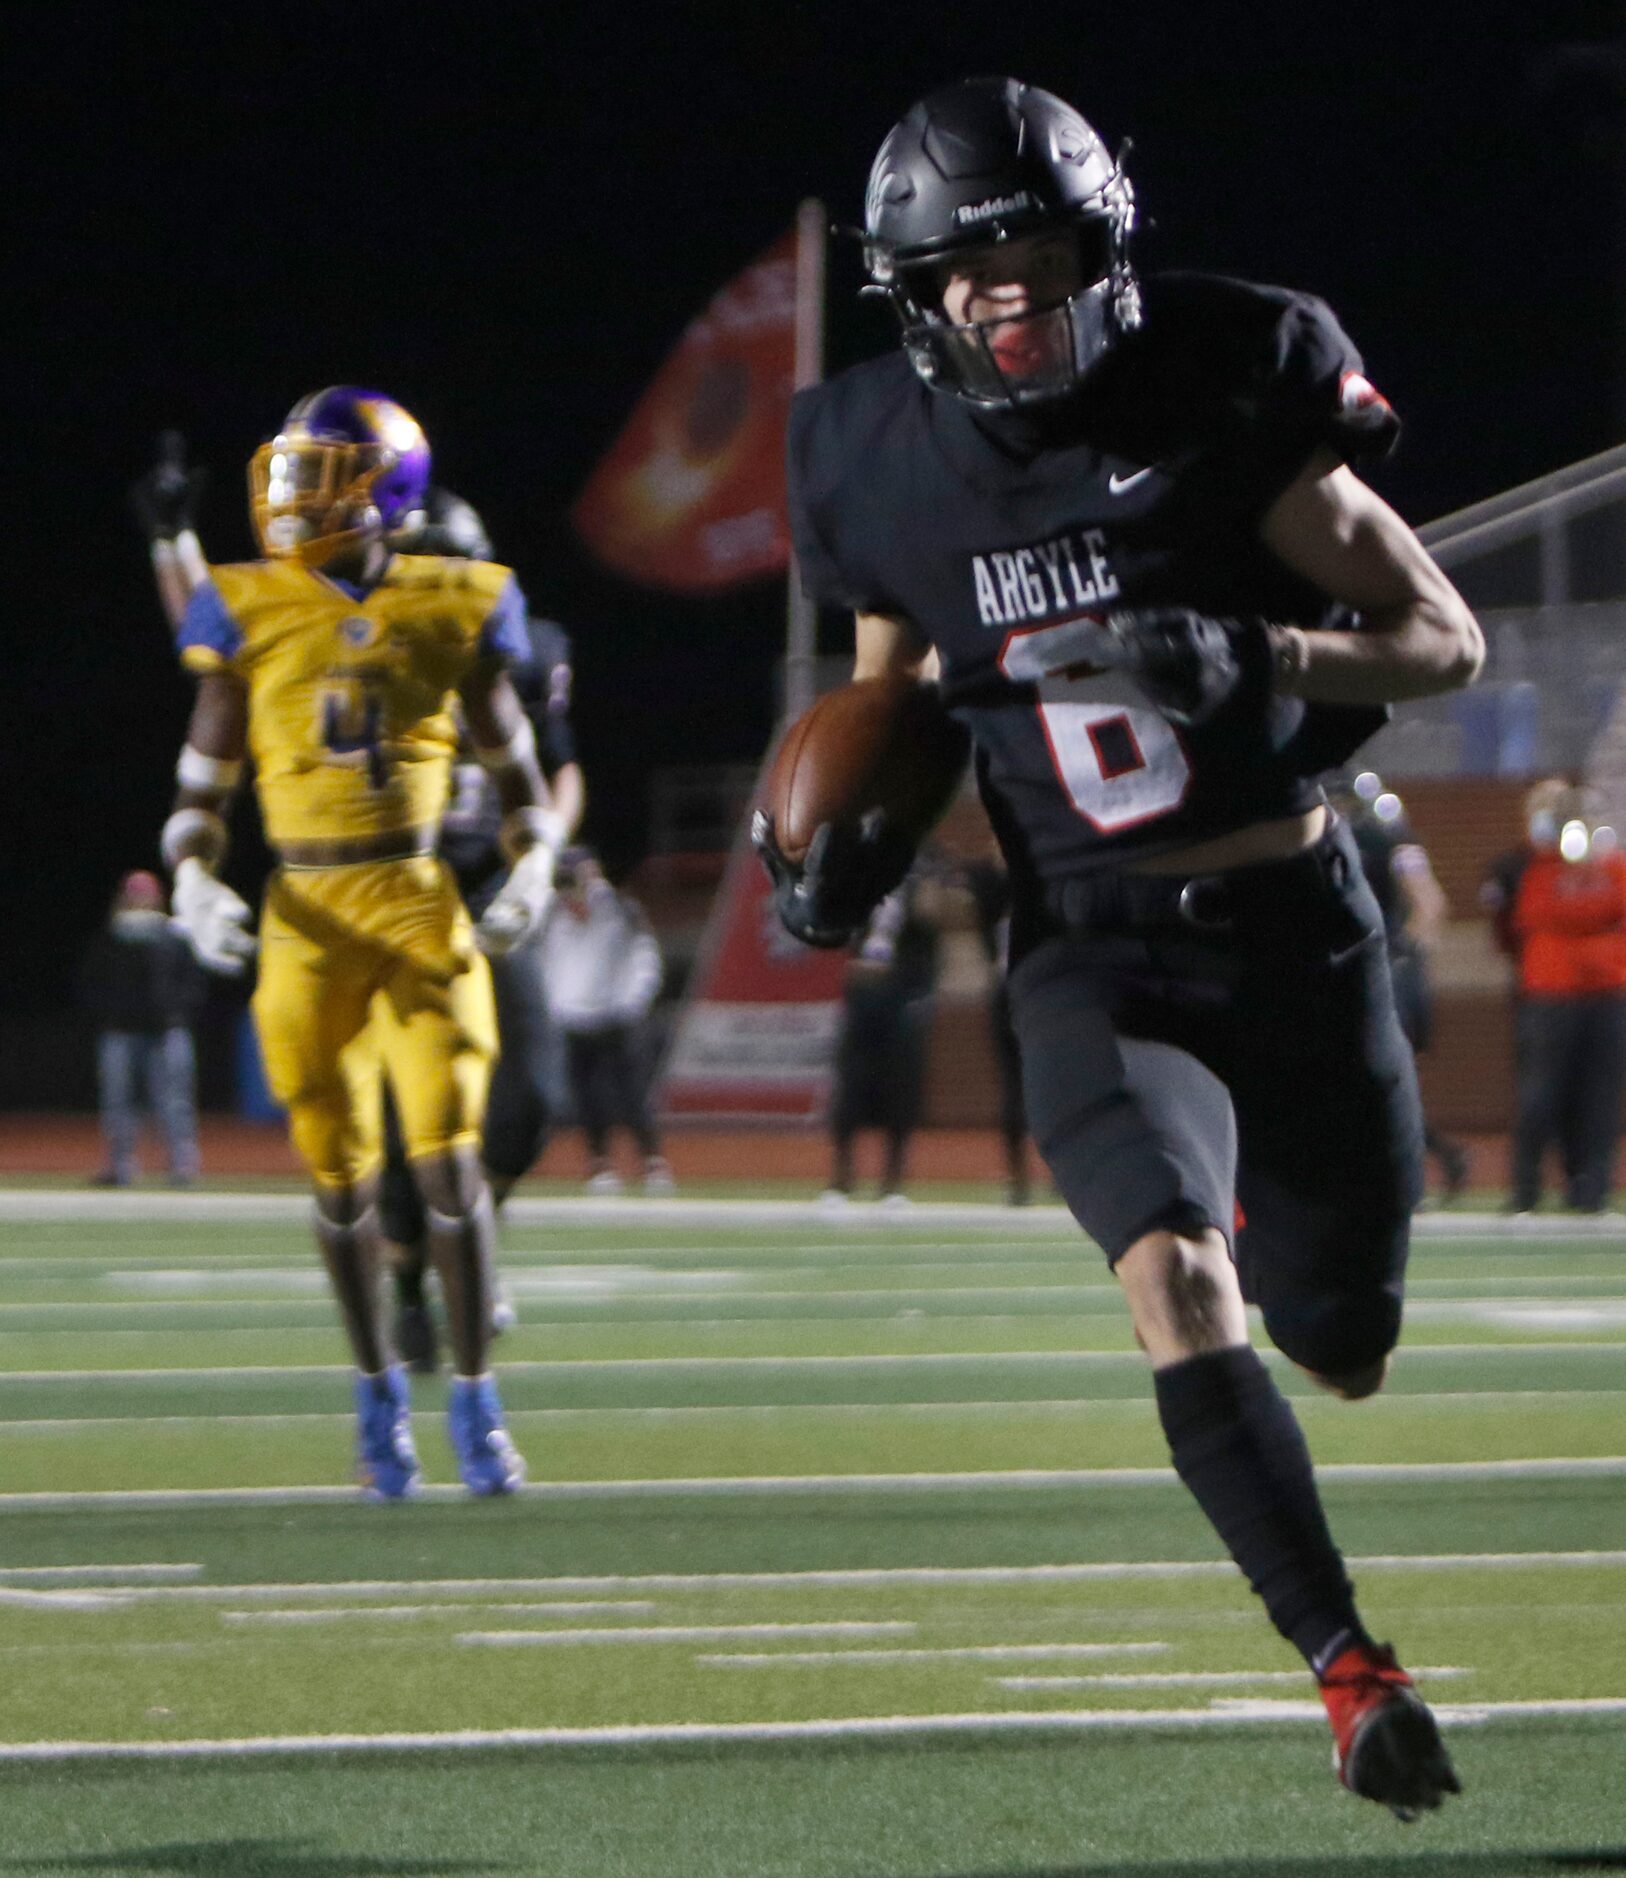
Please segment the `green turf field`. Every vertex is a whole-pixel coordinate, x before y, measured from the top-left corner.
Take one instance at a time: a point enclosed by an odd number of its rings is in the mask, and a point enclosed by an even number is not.
[[[29,1194],[0,1213],[0,1873],[515,1874],[917,1878],[1230,1878],[1231,1874],[1493,1878],[1626,1869],[1626,1238],[1424,1237],[1416,1252],[1409,1333],[1386,1396],[1348,1407],[1283,1378],[1298,1401],[1367,1610],[1446,1713],[1467,1796],[1411,1829],[1336,1789],[1314,1693],[1166,1469],[1148,1385],[1110,1278],[1056,1215],[825,1219],[627,1207],[509,1231],[506,1262],[522,1325],[502,1343],[510,1418],[538,1489],[497,1506],[462,1500],[439,1429],[440,1384],[418,1385],[420,1446],[435,1490],[420,1504],[375,1509],[353,1499],[344,1355],[291,1197],[258,1210],[157,1201],[148,1211]]]

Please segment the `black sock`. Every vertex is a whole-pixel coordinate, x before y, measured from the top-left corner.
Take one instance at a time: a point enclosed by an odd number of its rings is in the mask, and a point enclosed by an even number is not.
[[[1349,1581],[1320,1504],[1307,1445],[1291,1409],[1252,1348],[1240,1347],[1200,1355],[1154,1373],[1159,1413],[1175,1468],[1228,1548],[1281,1634],[1299,1649],[1313,1669],[1324,1668],[1334,1645],[1363,1638]]]

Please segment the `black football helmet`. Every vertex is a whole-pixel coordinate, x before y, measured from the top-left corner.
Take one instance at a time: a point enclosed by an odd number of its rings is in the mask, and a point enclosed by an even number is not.
[[[441,485],[431,485],[425,490],[422,504],[409,512],[388,539],[393,553],[435,555],[490,561],[494,554],[481,517],[471,504]]]
[[[972,78],[937,91],[915,105],[886,138],[872,166],[866,194],[864,248],[870,278],[900,316],[906,353],[923,381],[979,406],[1012,409],[1067,395],[1117,340],[1140,324],[1140,295],[1126,250],[1135,219],[1133,190],[1123,169],[1088,123],[1060,98],[1009,78]],[[1070,231],[1078,242],[1082,285],[1067,300],[1020,316],[1036,329],[1036,352],[1050,361],[1045,370],[1017,377],[1000,365],[987,329],[1014,325],[1008,320],[953,325],[942,308],[942,264],[978,248],[1057,231]]]

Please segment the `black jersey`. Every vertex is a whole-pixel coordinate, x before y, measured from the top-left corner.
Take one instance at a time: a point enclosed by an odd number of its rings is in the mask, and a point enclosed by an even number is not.
[[[453,870],[467,899],[478,908],[505,877],[507,865],[499,846],[501,812],[495,789],[482,766],[464,754],[454,767],[452,792],[441,826],[440,852]],[[572,650],[568,635],[557,622],[532,615],[528,620],[529,657],[508,667],[508,673],[535,731],[539,759],[545,775],[550,778],[577,757],[569,714],[572,680]]]
[[[1251,614],[1312,625],[1359,623],[1271,556],[1258,537],[1262,515],[1320,447],[1359,464],[1386,454],[1399,429],[1394,413],[1362,376],[1360,358],[1324,303],[1307,296],[1210,276],[1174,273],[1145,282],[1145,324],[1111,351],[1074,399],[1036,415],[992,416],[924,386],[900,352],[857,367],[796,397],[788,437],[791,519],[804,582],[820,603],[906,617],[939,652],[945,701],[973,734],[977,782],[1017,883],[1065,877],[1303,810],[1318,799],[1314,776],[1344,758],[1383,721],[1383,710],[1313,706],[1274,695],[1263,659],[1210,722],[1193,728],[1171,726],[1124,675],[1057,672],[1078,622],[1120,608],[1172,603],[1218,616]]]

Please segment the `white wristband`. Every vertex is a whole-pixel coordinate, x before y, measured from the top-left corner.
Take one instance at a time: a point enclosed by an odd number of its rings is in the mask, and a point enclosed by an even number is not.
[[[535,758],[536,746],[534,729],[528,718],[522,718],[511,737],[504,744],[488,747],[475,745],[475,754],[478,761],[489,773],[496,773],[518,767]]]
[[[534,847],[544,847],[555,853],[564,845],[565,835],[563,820],[555,809],[537,806],[526,806],[512,811],[504,818],[500,833],[500,845],[504,854],[511,862]]]
[[[243,761],[213,758],[187,743],[181,750],[176,767],[176,778],[182,788],[203,792],[231,793],[241,780]]]
[[[227,827],[222,818],[211,810],[189,807],[178,810],[165,822],[160,837],[160,853],[166,865],[173,873],[185,859],[196,859],[209,872],[214,872],[224,858],[228,843]]]

